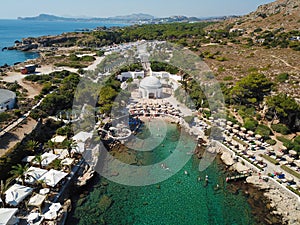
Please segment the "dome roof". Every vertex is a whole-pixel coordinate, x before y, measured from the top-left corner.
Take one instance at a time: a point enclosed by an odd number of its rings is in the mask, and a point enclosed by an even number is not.
[[[153,76],[148,76],[150,77],[144,77],[146,78],[142,79],[140,83],[140,87],[145,88],[154,89],[161,88],[162,86],[162,85],[159,79]]]
[[[5,102],[11,99],[12,99],[16,98],[16,94],[13,92],[9,90],[4,89],[0,89],[0,104]]]

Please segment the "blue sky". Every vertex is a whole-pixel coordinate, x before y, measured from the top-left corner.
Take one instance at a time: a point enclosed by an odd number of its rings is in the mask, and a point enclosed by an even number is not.
[[[90,17],[106,17],[120,15],[126,15],[134,13],[146,13],[158,17],[177,15],[193,16],[200,17],[214,16],[231,15],[243,15],[255,10],[260,5],[265,3],[272,2],[272,0],[191,0],[112,0],[32,0],[8,0],[1,2],[1,11],[0,18],[16,18],[20,16],[24,17],[29,16],[35,16],[41,13],[45,13],[62,16],[72,16],[81,17],[85,16]]]

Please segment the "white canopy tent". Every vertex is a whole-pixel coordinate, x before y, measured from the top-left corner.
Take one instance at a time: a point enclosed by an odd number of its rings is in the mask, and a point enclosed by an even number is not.
[[[16,208],[0,208],[0,224],[3,225],[11,225],[16,224],[18,220],[15,216],[16,212],[17,214],[18,209]]]
[[[43,180],[48,186],[55,187],[62,179],[68,175],[67,173],[52,169],[49,171],[40,178],[40,180]]]
[[[25,174],[25,178],[26,176],[25,182],[29,184],[32,184],[41,177],[47,172],[48,172],[47,170],[35,167],[34,168],[33,166],[29,168]]]
[[[29,195],[31,194],[33,190],[32,188],[17,184],[15,184],[12,186],[5,192],[6,198],[5,200],[7,204],[9,204],[13,206],[16,206],[22,201]]]
[[[66,136],[61,136],[60,135],[53,137],[51,140],[52,142],[57,143],[61,143],[68,137]]]
[[[70,166],[74,163],[75,159],[73,158],[65,158],[65,159],[61,161],[61,165]]]
[[[63,206],[59,203],[52,203],[49,208],[49,212],[48,210],[45,214],[44,213],[45,219],[49,220],[53,220],[57,218],[57,213],[60,209]]]
[[[34,206],[39,208],[39,209],[41,213],[41,207],[47,196],[46,195],[36,194],[32,197],[31,197],[28,203],[28,206]]]
[[[43,154],[42,157],[43,159],[41,163],[43,167],[47,166],[56,159],[58,158],[58,156],[52,153],[48,152],[47,152]]]
[[[58,159],[63,159],[67,157],[68,157],[69,154],[67,149],[56,149],[54,150],[56,155],[59,155]]]
[[[85,150],[85,143],[81,142],[78,142],[77,145],[78,146],[74,149],[72,149],[73,154],[75,152],[79,153],[83,153]]]
[[[92,133],[84,132],[80,132],[78,133],[72,137],[73,140],[77,142],[86,142],[87,139],[92,138]]]

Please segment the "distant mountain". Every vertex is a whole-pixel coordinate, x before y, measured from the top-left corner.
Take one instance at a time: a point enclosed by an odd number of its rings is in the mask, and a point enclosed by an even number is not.
[[[46,21],[57,21],[74,20],[78,20],[75,18],[71,18],[61,17],[53,15],[45,14],[41,14],[35,17],[19,17],[16,19],[21,20],[29,20]]]
[[[139,14],[134,14],[122,16],[118,16],[105,18],[83,18],[63,17],[46,14],[41,14],[37,16],[33,17],[18,17],[19,20],[42,21],[66,21],[89,22],[106,22],[121,23],[144,24],[153,24],[162,23],[183,22],[194,22],[206,20],[207,21],[224,20],[228,18],[234,18],[237,16],[232,16],[226,17],[222,16],[218,17],[200,18],[194,17],[179,16],[175,16],[160,18],[156,18],[153,16],[148,14],[138,13]]]
[[[129,15],[112,17],[104,18],[80,18],[62,17],[53,15],[45,14],[41,14],[37,16],[33,17],[19,17],[16,19],[23,20],[29,20],[34,21],[32,20],[39,21],[77,21],[84,22],[97,21],[95,22],[102,21],[109,21],[116,22],[120,21],[129,22],[137,22],[141,20],[150,20],[154,19],[154,16],[148,14],[144,14],[140,13],[141,14],[133,14]]]

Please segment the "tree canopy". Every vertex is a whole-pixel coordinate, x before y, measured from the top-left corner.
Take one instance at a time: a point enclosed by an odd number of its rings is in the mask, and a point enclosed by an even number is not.
[[[255,104],[263,100],[264,96],[268,94],[271,90],[272,84],[266,77],[265,75],[258,73],[253,73],[243,78],[239,81],[236,84],[231,91],[231,95],[232,99],[235,103],[244,104]]]
[[[283,93],[280,93],[280,94],[267,98],[268,114],[273,117],[277,116],[280,121],[281,122],[285,124],[291,128],[296,128],[296,119],[300,112],[300,107],[298,103],[292,98]]]

